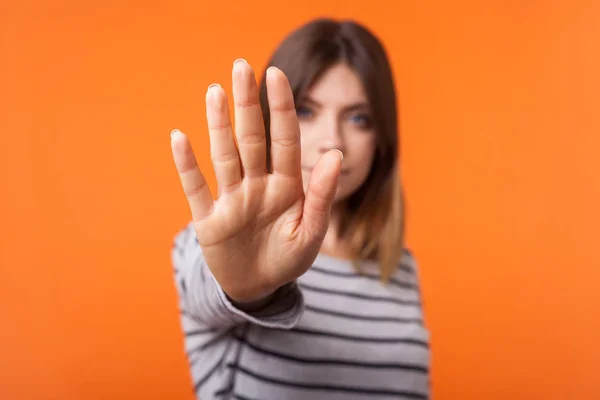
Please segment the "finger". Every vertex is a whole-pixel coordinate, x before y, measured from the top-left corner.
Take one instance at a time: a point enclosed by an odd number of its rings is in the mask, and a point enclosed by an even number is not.
[[[211,157],[213,164],[217,181],[219,194],[223,193],[227,193],[236,189],[241,182],[241,167],[238,153],[233,136],[227,99],[224,91],[217,83],[209,86],[206,96],[206,108],[210,142]]]
[[[271,154],[273,173],[294,177],[301,178],[300,155],[301,157],[300,142],[300,131],[297,118],[292,91],[288,80],[281,70],[274,67],[270,67],[267,71],[266,78],[267,89],[270,112],[270,124]]]
[[[191,210],[193,220],[199,220],[205,218],[211,213],[213,205],[213,199],[208,186],[204,177],[198,166],[193,150],[187,136],[180,131],[176,129],[171,132],[171,146],[174,160],[179,176]]]
[[[244,59],[239,59],[234,62],[232,74],[235,121],[235,129],[243,171],[244,177],[252,177],[261,176],[266,173],[266,140],[263,119],[259,100],[259,96],[254,73],[250,65]]]
[[[304,204],[302,224],[308,234],[312,237],[319,238],[324,237],[328,227],[330,212],[337,188],[338,184],[338,178],[340,174],[343,155],[341,151],[337,150],[330,150],[321,157],[311,174],[308,186]]]

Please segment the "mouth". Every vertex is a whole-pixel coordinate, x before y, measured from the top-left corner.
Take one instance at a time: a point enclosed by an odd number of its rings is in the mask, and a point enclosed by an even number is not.
[[[340,175],[344,176],[349,174],[350,170],[346,168],[342,168]],[[311,167],[306,166],[302,166],[302,170],[307,172],[310,173],[312,172],[313,168]]]

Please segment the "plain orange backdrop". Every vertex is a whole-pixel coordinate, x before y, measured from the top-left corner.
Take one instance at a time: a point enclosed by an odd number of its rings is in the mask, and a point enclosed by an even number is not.
[[[598,243],[600,223],[600,1],[444,0],[366,1],[307,0],[300,2],[268,1],[51,1],[11,0],[0,4],[0,128],[1,236],[0,251],[0,398],[14,399],[193,399],[185,357],[170,262],[171,239],[190,217],[171,158],[168,132],[177,127],[190,135],[201,164],[214,185],[205,125],[204,96],[207,85],[216,81],[229,90],[231,62],[243,56],[261,71],[278,42],[292,29],[316,16],[355,18],[373,29],[383,39],[392,60],[400,99],[403,172],[409,205],[408,242],[420,261],[428,326],[432,331],[434,399],[600,399],[600,252]]]

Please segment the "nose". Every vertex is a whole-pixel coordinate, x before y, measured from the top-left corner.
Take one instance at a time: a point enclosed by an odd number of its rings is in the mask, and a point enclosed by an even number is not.
[[[343,152],[345,151],[345,146],[342,127],[338,119],[333,117],[324,119],[322,129],[322,138],[319,149],[321,153],[325,153],[332,149],[337,149]]]

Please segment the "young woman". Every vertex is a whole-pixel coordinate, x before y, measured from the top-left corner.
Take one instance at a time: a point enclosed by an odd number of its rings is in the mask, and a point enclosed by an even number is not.
[[[424,326],[416,265],[409,251],[403,248],[403,204],[398,168],[398,127],[394,84],[388,59],[380,42],[363,25],[320,18],[297,29],[281,43],[257,87],[252,67],[242,59],[235,61],[232,74],[235,129],[233,133],[226,94],[218,84],[210,85],[206,97],[210,150],[219,190],[217,200],[213,200],[186,136],[176,129],[172,133],[173,157],[191,209],[192,222],[176,236],[172,254],[185,334],[185,344],[197,396],[202,399],[425,399],[429,397],[429,334]]]

